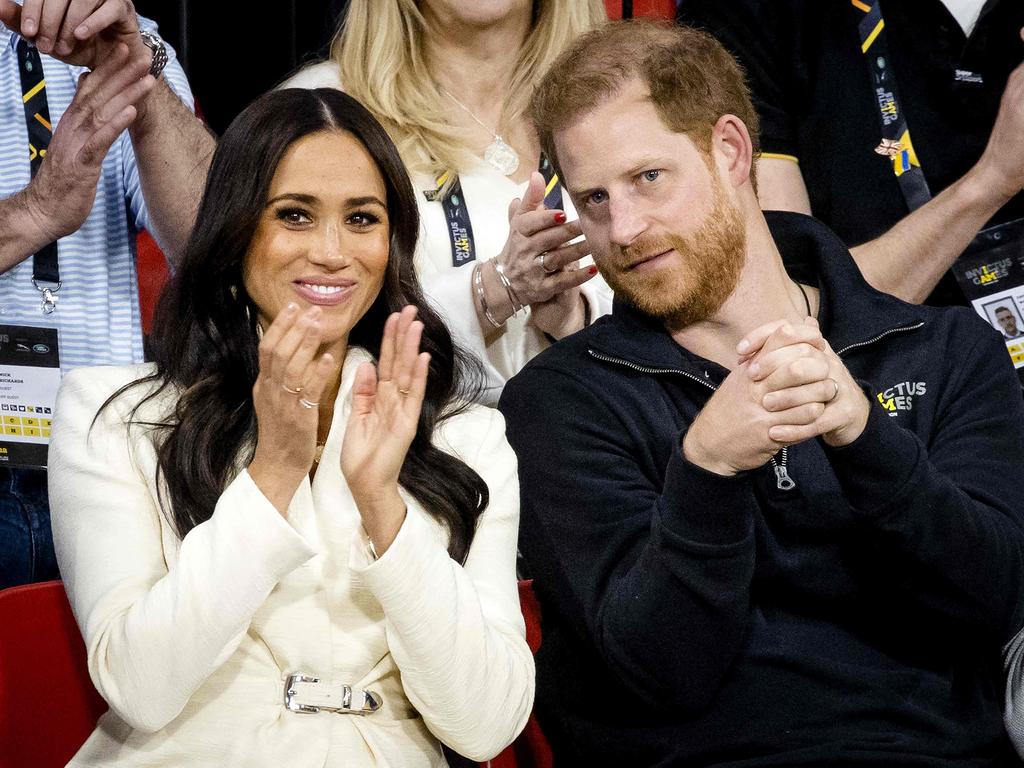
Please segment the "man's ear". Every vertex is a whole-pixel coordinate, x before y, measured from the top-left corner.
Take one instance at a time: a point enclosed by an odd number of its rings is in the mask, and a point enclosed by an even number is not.
[[[753,150],[749,133],[743,121],[735,115],[725,114],[719,118],[712,130],[711,138],[713,155],[717,156],[734,188],[742,186],[750,177],[753,161]]]

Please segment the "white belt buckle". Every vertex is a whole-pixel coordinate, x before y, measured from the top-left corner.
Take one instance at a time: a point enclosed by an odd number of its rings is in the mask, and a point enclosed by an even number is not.
[[[340,701],[334,696],[330,686],[315,677],[299,673],[288,675],[284,687],[284,705],[290,711],[303,714],[315,714],[321,712],[329,712],[364,716],[375,713],[382,705],[382,699],[379,694],[372,691],[353,688],[346,684],[339,686],[341,694]],[[299,684],[310,684],[322,686],[322,690],[314,693],[319,694],[314,696],[315,704],[307,703],[299,700],[305,698],[299,688]]]

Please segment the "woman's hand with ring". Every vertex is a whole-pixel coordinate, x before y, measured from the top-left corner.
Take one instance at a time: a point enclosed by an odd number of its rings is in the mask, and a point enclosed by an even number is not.
[[[408,306],[399,313],[392,314],[386,321],[378,364],[363,363],[356,372],[351,411],[341,452],[341,468],[362,517],[363,525],[379,557],[390,545],[404,521],[405,507],[398,493],[398,480],[408,449],[416,435],[425,391],[430,359],[429,353],[418,351],[424,324],[416,319],[416,307]]]
[[[509,206],[509,234],[502,252],[496,257],[519,300],[526,306],[547,301],[561,292],[577,287],[594,276],[586,270],[568,269],[590,253],[586,240],[571,242],[583,233],[578,221],[566,222],[565,212],[546,209],[543,204],[545,189],[543,176],[538,172],[533,172],[523,200],[514,199]]]
[[[253,401],[257,424],[257,442],[254,457],[248,468],[250,476],[263,493],[283,515],[297,487],[310,470],[315,454],[319,412],[316,408],[302,407],[300,398],[311,404],[319,401],[335,363],[330,354],[317,355],[321,339],[320,308],[314,306],[302,311],[296,304],[290,304],[277,315],[259,343],[259,374],[253,389]]]

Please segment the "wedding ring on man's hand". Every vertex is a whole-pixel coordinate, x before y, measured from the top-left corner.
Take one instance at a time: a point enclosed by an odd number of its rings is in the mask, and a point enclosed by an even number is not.
[[[408,395],[410,394],[410,390],[406,389],[401,389],[401,387],[398,391],[403,397]]]
[[[539,261],[540,265],[545,273],[550,275],[556,273],[560,271],[558,268],[554,269],[550,269],[546,266],[545,259],[549,252],[545,251],[536,257]]]
[[[306,409],[311,409],[316,408],[319,404],[319,402],[313,402],[308,400],[304,398],[300,398],[298,401],[299,405]]]
[[[294,395],[299,395],[302,391],[302,387],[300,386],[294,389],[290,388],[287,384],[283,383],[282,382],[281,386],[283,390],[289,394]]]
[[[830,403],[835,400],[839,393],[839,387],[838,382],[834,379],[830,377],[828,381],[832,382],[835,388],[833,395],[825,402]]]

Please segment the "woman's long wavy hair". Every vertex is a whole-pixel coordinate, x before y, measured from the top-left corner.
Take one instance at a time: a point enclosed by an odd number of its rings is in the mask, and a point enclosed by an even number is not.
[[[337,64],[342,87],[366,105],[393,137],[410,171],[429,173],[433,179],[448,170],[460,171],[474,158],[461,131],[453,129],[450,119],[452,104],[442,93],[430,70],[425,48],[425,37],[431,34],[446,35],[446,30],[430,30],[416,0],[350,0],[346,14],[331,47],[331,59]],[[522,47],[510,82],[495,85],[506,94],[501,123],[495,130],[501,133],[527,113],[533,89],[559,54],[579,36],[607,20],[603,0],[534,0],[532,27]]]
[[[254,456],[257,428],[252,392],[259,370],[256,310],[242,279],[243,263],[268,198],[271,182],[282,157],[297,140],[320,131],[346,131],[359,140],[373,158],[385,184],[390,225],[390,250],[383,286],[374,303],[349,333],[349,344],[365,348],[377,358],[386,317],[408,304],[414,305],[424,326],[421,349],[431,354],[427,386],[416,435],[401,470],[399,483],[449,531],[449,554],[461,563],[469,550],[477,519],[488,504],[488,489],[480,475],[456,457],[433,446],[432,437],[439,423],[463,409],[478,393],[480,364],[458,350],[439,316],[426,301],[414,273],[413,256],[420,224],[413,189],[395,146],[380,125],[358,101],[336,89],[286,89],[268,93],[254,102],[233,121],[220,141],[212,162],[196,223],[181,263],[158,304],[151,340],[156,372],[121,389],[103,407],[128,389],[148,382],[157,386],[132,411],[131,422],[155,428],[159,469],[162,505],[180,537],[212,516],[217,500],[230,481]],[[169,388],[178,394],[175,409],[157,422],[138,420],[139,407]]]

